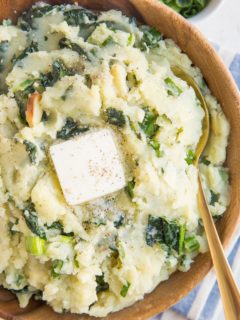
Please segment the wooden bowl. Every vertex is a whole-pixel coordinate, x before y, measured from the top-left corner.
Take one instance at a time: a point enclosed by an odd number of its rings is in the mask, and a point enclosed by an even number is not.
[[[172,38],[190,58],[196,66],[200,68],[213,94],[221,104],[225,114],[230,122],[231,127],[231,131],[227,153],[227,165],[230,170],[231,183],[232,189],[230,206],[222,218],[218,221],[217,226],[221,240],[224,246],[228,243],[239,219],[240,209],[240,168],[239,164],[240,160],[240,96],[237,88],[229,72],[213,48],[203,36],[191,25],[187,21],[165,6],[156,0],[77,0],[78,3],[91,9],[100,10],[105,10],[115,8],[122,10],[125,14],[133,16],[140,20],[144,20],[148,24],[154,26],[166,36]],[[145,319],[153,315],[165,310],[177,302],[199,283],[208,272],[212,265],[209,253],[205,253],[198,256],[189,271],[185,273],[181,272],[176,272],[166,281],[162,283],[151,293],[146,295],[144,300],[137,302],[132,306],[121,311],[110,315],[104,319],[115,320],[132,319],[136,320]],[[39,320],[45,319],[54,320],[80,320],[93,319],[85,315],[58,314],[45,304],[41,302],[32,301],[26,309],[20,309],[17,301],[14,296],[5,290],[0,291],[0,316],[6,319]],[[36,1],[26,0],[0,0],[0,20],[4,18],[10,18],[14,19],[24,10],[30,7]],[[57,0],[48,2],[53,3],[72,2]]]

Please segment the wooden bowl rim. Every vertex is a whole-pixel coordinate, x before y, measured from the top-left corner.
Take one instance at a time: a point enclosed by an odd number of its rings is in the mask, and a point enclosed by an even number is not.
[[[103,319],[110,320],[131,319],[142,320],[154,315],[165,310],[176,303],[191,291],[206,275],[212,267],[211,259],[209,253],[199,255],[195,260],[190,270],[194,269],[198,261],[201,260],[201,268],[199,269],[195,268],[197,271],[193,279],[187,281],[186,285],[181,288],[181,292],[173,293],[167,302],[160,304],[156,301],[152,305],[147,305],[146,298],[152,296],[156,290],[146,295],[143,300],[137,302],[133,305],[118,312],[111,314]],[[227,89],[231,94],[235,103],[234,107],[238,115],[240,115],[240,95],[237,87],[229,71],[220,57],[212,46],[208,41],[196,27],[192,25],[185,19],[157,0],[128,0],[134,7],[138,7],[138,1],[146,6],[150,6],[164,13],[169,21],[169,23],[176,23],[176,21],[182,26],[183,30],[187,30],[192,34],[193,42],[200,41],[203,45],[203,50],[208,54],[212,56],[212,58],[216,63],[224,76],[228,82],[228,87]],[[62,316],[53,312],[51,308],[44,304],[28,313],[27,311],[22,310],[21,315],[18,312],[18,316],[11,315],[4,307],[2,311],[0,302],[0,316],[6,319],[17,320],[15,319],[30,320],[34,320],[41,319],[49,313],[49,319],[53,320],[62,319],[69,320],[93,319],[95,318],[83,315],[68,315]],[[236,221],[229,226],[222,227],[221,239],[224,247],[228,244],[235,229],[240,220],[240,209],[236,220]],[[164,288],[172,277],[182,278],[179,271],[172,275],[169,279],[156,287]],[[83,7],[86,2],[91,2],[91,0],[81,0],[78,2],[84,2]],[[182,46],[175,38],[174,40],[182,50]],[[64,3],[75,2],[73,1],[60,1],[57,3]],[[6,0],[0,0],[0,7],[4,1],[9,2]],[[192,60],[191,55],[187,53],[191,60]],[[16,306],[11,302],[14,308]],[[52,1],[43,1],[46,2],[54,2]],[[169,35],[166,36],[173,39]],[[211,84],[209,83],[211,92]],[[218,222],[216,226],[220,226]]]

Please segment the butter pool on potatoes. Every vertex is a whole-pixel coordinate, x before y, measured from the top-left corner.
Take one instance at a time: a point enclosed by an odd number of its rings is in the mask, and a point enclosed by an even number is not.
[[[69,312],[101,317],[122,309],[138,301],[177,270],[187,271],[198,254],[207,250],[207,244],[197,205],[198,182],[196,169],[194,165],[195,150],[202,133],[203,110],[192,88],[172,73],[171,66],[178,65],[194,78],[207,102],[211,118],[211,129],[209,143],[200,162],[200,168],[204,190],[211,214],[216,219],[225,212],[230,200],[228,169],[224,167],[230,127],[221,107],[211,94],[199,70],[171,39],[166,39],[156,30],[148,26],[144,26],[114,10],[98,13],[92,12],[75,5],[54,6],[43,4],[38,4],[22,15],[15,26],[6,21],[0,26],[0,249],[0,284],[16,293],[22,308],[26,306],[33,295],[42,299],[57,312]]]
[[[66,201],[71,205],[76,205],[103,196],[113,193],[123,188],[125,184],[124,170],[120,160],[119,154],[114,141],[113,134],[109,129],[102,129],[81,135],[71,140],[53,145],[50,148],[50,153],[54,163],[56,170]]]

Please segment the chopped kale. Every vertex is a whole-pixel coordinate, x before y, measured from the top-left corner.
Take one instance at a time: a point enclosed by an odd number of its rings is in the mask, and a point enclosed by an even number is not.
[[[71,85],[68,86],[70,87],[67,87],[64,93],[61,97],[62,100],[65,101],[66,101],[66,100],[69,96],[69,95],[73,88],[73,87],[72,83]]]
[[[25,144],[26,150],[29,156],[30,162],[34,164],[35,163],[36,163],[37,148],[36,145],[31,142],[27,140],[24,140],[23,142],[24,146]]]
[[[62,260],[54,260],[52,264],[51,272],[51,276],[54,278],[58,278],[59,277],[61,273],[60,273],[64,263]]]
[[[15,294],[17,294],[28,293],[29,291],[28,290],[28,286],[26,286],[21,289],[10,289],[11,292]]]
[[[229,173],[227,169],[225,168],[219,168],[219,174],[221,177],[224,183],[227,184],[229,181]]]
[[[60,59],[58,59],[54,61],[52,65],[52,85],[62,78],[62,77],[66,76],[70,76],[74,74],[73,71],[73,70],[67,68],[63,61]]]
[[[88,74],[84,75],[85,80],[84,78],[85,82],[84,80],[85,85],[89,88],[91,88],[92,84],[92,79],[90,75]]]
[[[187,153],[187,155],[185,159],[185,161],[186,161],[188,165],[194,164],[195,159],[196,161],[196,156],[192,149],[189,149]]]
[[[148,219],[148,223],[146,231],[146,241],[147,245],[152,246],[157,243],[166,245],[170,250],[174,249],[178,254],[182,254],[183,245],[184,241],[185,227],[184,225],[180,225],[177,221],[168,221],[167,219],[160,217],[154,217],[149,215]]]
[[[38,5],[33,7],[22,13],[21,17],[18,21],[18,26],[24,31],[30,31],[30,29],[34,27],[33,23],[35,18],[39,18],[43,16],[49,12],[55,7],[47,4],[45,4],[40,6]]]
[[[46,235],[44,227],[43,227],[39,225],[38,216],[33,203],[29,202],[23,211],[23,216],[28,227],[31,231],[42,239],[46,239]]]
[[[21,274],[18,274],[16,278],[16,283],[17,287],[20,287],[23,283],[25,281],[25,277]]]
[[[202,156],[200,160],[201,162],[202,163],[208,166],[208,165],[212,164],[211,163],[207,158],[206,156]]]
[[[127,186],[126,185],[125,190],[128,195],[131,199],[134,197],[134,193],[135,179],[130,180],[132,181],[128,181]]]
[[[63,38],[59,40],[59,47],[62,49],[67,48],[72,50],[73,51],[77,52],[80,56],[84,56],[85,57],[89,60],[90,60],[88,53],[82,48],[77,44],[73,42],[72,43],[69,39],[65,38]]]
[[[107,122],[111,124],[119,127],[122,128],[125,126],[126,122],[125,116],[121,110],[118,110],[114,108],[109,108],[106,110],[106,114]]]
[[[206,6],[209,1],[210,0],[159,0],[161,1],[186,18],[189,18],[195,15],[202,10]]]
[[[96,21],[97,19],[97,15],[91,11],[81,8],[82,9],[75,8],[77,9],[72,9],[64,12],[64,20],[71,26],[78,26],[84,24],[89,24]]]
[[[17,234],[19,232],[15,230],[14,231],[14,226],[15,226],[19,223],[19,219],[17,218],[16,217],[14,223],[13,221],[9,221],[8,224],[8,229],[10,234],[13,235]]]
[[[55,234],[64,236],[69,237],[73,237],[74,235],[73,231],[68,233],[64,232],[64,228],[61,222],[60,221],[56,221],[54,222],[50,225],[45,225],[47,224],[43,225],[47,228],[46,229],[53,231]]]
[[[211,190],[210,189],[211,196],[210,205],[214,206],[216,202],[217,203],[219,200],[220,194],[219,193],[215,193]]]
[[[127,284],[122,286],[120,293],[120,294],[122,297],[126,297],[128,291],[131,285],[127,280]]]
[[[164,81],[166,85],[167,89],[167,91],[168,95],[175,96],[179,96],[183,91],[180,87],[176,85],[174,81],[169,77],[167,77]]]
[[[58,59],[53,62],[52,67],[52,71],[46,74],[41,74],[38,78],[34,79],[27,79],[22,82],[18,87],[14,93],[15,98],[18,106],[21,119],[26,125],[26,108],[29,95],[36,91],[42,93],[47,87],[52,86],[59,80],[63,77],[69,75],[67,76],[73,75],[73,70],[66,67],[65,63],[60,59]]]
[[[118,30],[126,32],[129,32],[130,30],[130,29],[127,25],[127,24],[122,23],[119,21],[101,21],[100,25],[101,24],[103,23],[106,24],[107,28],[113,31],[117,31]]]
[[[159,127],[156,123],[156,122],[158,115],[153,112],[148,109],[150,108],[145,108],[144,111],[145,111],[145,115],[142,123],[139,123],[139,125],[143,132],[146,134],[147,138],[149,138],[151,139],[156,133],[159,128]]]
[[[142,25],[144,26],[140,26],[140,29],[143,33],[143,35],[140,41],[139,46],[140,50],[142,51],[146,51],[146,50],[155,48],[159,47],[160,40],[162,40],[162,34],[154,28],[148,26]]]
[[[122,226],[124,222],[124,216],[123,215],[119,215],[118,219],[114,221],[114,227],[118,229],[118,228]]]
[[[26,113],[26,107],[28,99],[29,94],[33,93],[34,91],[33,87],[30,87],[23,91],[18,91],[14,93],[14,96],[18,106],[19,110],[20,117],[24,124],[27,124],[26,120],[26,116],[25,111]]]
[[[105,283],[104,276],[104,274],[100,275],[102,276],[97,275],[96,277],[96,281],[97,285],[96,290],[97,293],[109,290],[109,285],[106,281]]]
[[[60,223],[62,222],[56,221],[54,222],[49,226],[46,228],[50,229],[54,229],[59,231],[59,234],[63,234],[63,225]]]
[[[6,62],[4,62],[7,50],[8,50],[9,46],[9,42],[6,40],[2,41],[0,43],[0,72],[2,72],[4,68],[4,63]]]
[[[44,111],[43,110],[42,119],[41,117],[41,122],[46,122],[48,120],[48,116],[46,112]]]
[[[51,11],[54,7],[48,4],[43,4],[45,5],[38,6],[40,5],[34,6],[29,10],[26,12],[30,14],[31,18],[39,18],[45,15]]]
[[[39,51],[38,50],[38,43],[33,41],[32,41],[30,45],[21,52],[16,58],[15,54],[14,57],[12,59],[13,64],[14,64],[18,61],[23,59],[24,58],[29,54],[35,52]]]
[[[57,138],[59,139],[66,140],[70,138],[74,137],[80,134],[89,130],[89,127],[87,126],[81,126],[71,118],[67,118],[65,123],[61,130],[57,132]]]

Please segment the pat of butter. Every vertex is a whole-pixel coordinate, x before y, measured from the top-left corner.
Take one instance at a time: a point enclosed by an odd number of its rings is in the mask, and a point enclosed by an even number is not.
[[[54,145],[50,147],[50,153],[58,176],[63,193],[67,202],[71,205],[76,205],[117,191],[121,189],[126,185],[125,181],[124,170],[120,160],[119,154],[115,144],[112,131],[109,129],[99,129],[101,130],[91,132],[78,136],[73,139]]]

